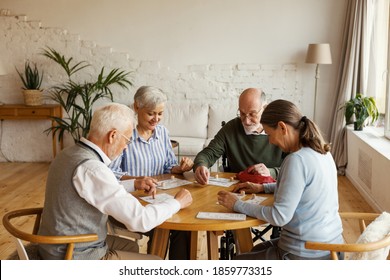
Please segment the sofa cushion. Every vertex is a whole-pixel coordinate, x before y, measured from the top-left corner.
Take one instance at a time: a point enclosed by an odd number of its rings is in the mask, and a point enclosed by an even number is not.
[[[208,113],[208,104],[201,103],[179,102],[168,102],[165,107],[164,117],[161,122],[168,129],[171,138],[178,136],[180,137],[201,138],[204,142],[207,137]]]
[[[186,137],[171,136],[169,139],[174,140],[179,142],[179,150],[180,156],[189,156],[193,157],[197,155],[197,153],[201,151],[205,146],[205,139],[200,138]],[[174,150],[176,154],[178,150],[175,148]]]
[[[220,129],[222,121],[223,121],[227,122],[236,117],[238,106],[238,101],[232,101],[230,102],[223,102],[215,104],[210,104],[209,113],[208,123],[207,138],[212,139]]]

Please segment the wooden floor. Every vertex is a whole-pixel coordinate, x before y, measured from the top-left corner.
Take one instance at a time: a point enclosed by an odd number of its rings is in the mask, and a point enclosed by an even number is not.
[[[43,205],[45,185],[49,163],[0,163],[0,217],[2,218],[5,213],[11,210],[22,208],[39,207]],[[375,212],[366,202],[346,177],[340,175],[339,180],[339,191],[340,211]],[[11,237],[1,223],[0,232],[0,260],[7,259],[9,255],[15,251],[15,246]],[[344,224],[344,236],[347,241],[354,241],[359,234],[359,230],[356,225]],[[198,259],[207,259],[205,239],[205,233],[201,233],[199,240]],[[140,241],[141,248],[141,252],[145,251],[146,237]],[[24,221],[23,227],[27,227],[32,224],[28,221]]]

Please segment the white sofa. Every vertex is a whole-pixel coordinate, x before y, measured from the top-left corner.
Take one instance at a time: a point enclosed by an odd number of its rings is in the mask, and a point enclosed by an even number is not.
[[[179,149],[175,149],[175,153],[179,153],[180,156],[187,156],[193,159],[197,154],[200,151],[207,146],[221,127],[221,122],[230,120],[236,116],[238,105],[238,100],[234,101],[224,101],[212,103],[176,102],[171,101],[166,104],[164,113],[164,117],[161,123],[169,130],[170,138],[179,142]]]

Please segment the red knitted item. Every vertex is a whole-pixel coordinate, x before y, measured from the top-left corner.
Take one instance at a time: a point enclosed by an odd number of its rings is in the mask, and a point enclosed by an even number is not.
[[[265,183],[269,183],[276,182],[276,180],[271,176],[264,176],[257,174],[252,174],[247,172],[247,170],[246,170],[239,172],[237,175],[238,180],[240,180],[240,182],[249,182],[261,184]]]

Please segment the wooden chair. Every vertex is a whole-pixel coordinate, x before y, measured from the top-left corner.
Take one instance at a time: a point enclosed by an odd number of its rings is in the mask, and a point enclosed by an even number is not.
[[[98,240],[97,234],[86,234],[70,236],[45,236],[37,234],[39,229],[43,208],[30,208],[28,209],[24,209],[16,210],[6,213],[3,217],[3,224],[5,228],[11,235],[15,237],[18,255],[20,260],[26,260],[30,259],[22,242],[22,240],[34,243],[34,247],[37,247],[35,243],[48,244],[67,244],[67,248],[64,260],[68,260],[72,259],[75,243],[89,242]],[[35,220],[33,229],[31,233],[21,230],[10,220],[21,217],[27,218],[29,216],[35,216]]]
[[[332,260],[338,260],[337,252],[350,252],[354,253],[351,259],[359,259],[360,254],[382,249],[386,258],[389,252],[390,244],[390,214],[384,213],[381,215],[387,214],[388,216],[386,221],[382,220],[380,224],[374,225],[378,220],[377,218],[382,214],[374,213],[363,213],[349,212],[340,213],[341,219],[353,219],[359,223],[360,230],[362,234],[356,243],[336,244],[332,244],[319,242],[307,241],[305,244],[305,248],[309,249],[318,250],[325,250],[330,252]],[[365,238],[368,228],[371,227],[369,231],[376,230],[380,225],[382,232],[385,226],[385,233],[377,240],[369,240]],[[372,221],[375,220],[373,223],[367,226],[366,221]],[[365,242],[358,242],[363,239],[365,239]],[[368,259],[367,257],[364,258]]]

